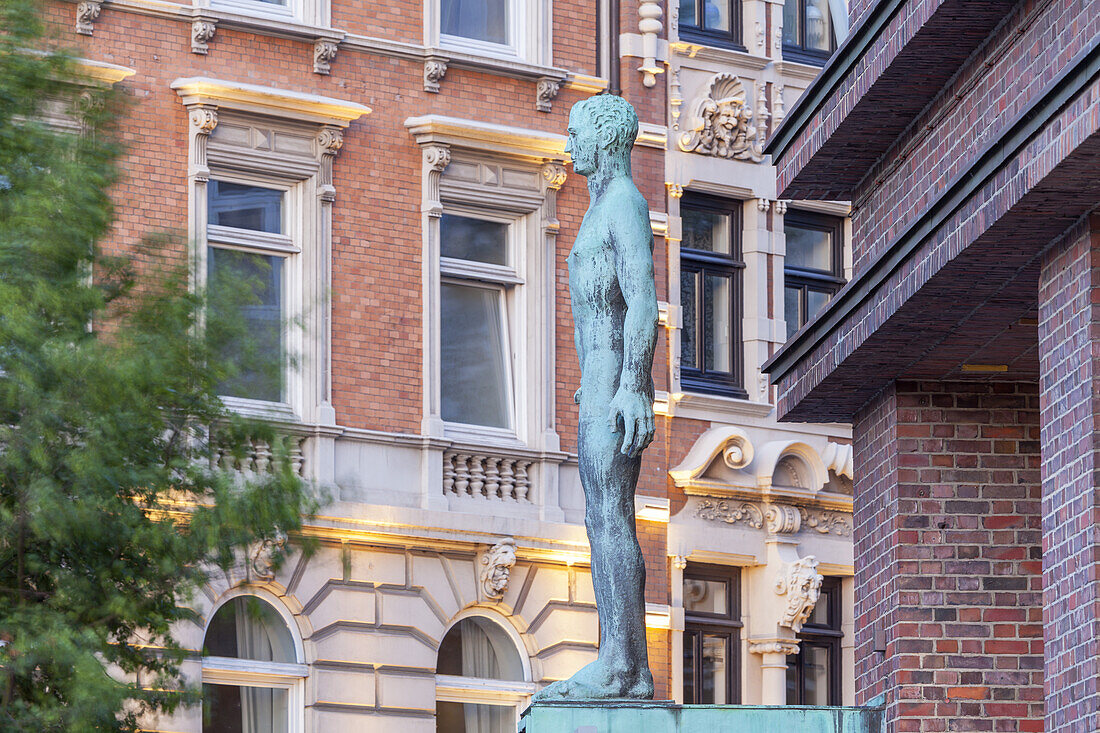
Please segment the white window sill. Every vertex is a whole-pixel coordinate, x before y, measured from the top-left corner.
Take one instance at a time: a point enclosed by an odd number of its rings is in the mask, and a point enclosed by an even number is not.
[[[242,417],[284,423],[301,423],[300,417],[288,403],[266,401],[230,396],[219,396],[226,409]]]
[[[456,441],[487,448],[502,448],[506,449],[527,448],[526,444],[519,440],[514,430],[467,424],[444,422],[444,437]]]

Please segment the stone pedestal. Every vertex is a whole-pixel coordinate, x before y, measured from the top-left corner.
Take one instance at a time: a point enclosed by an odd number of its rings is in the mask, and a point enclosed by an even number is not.
[[[608,700],[587,702],[546,702],[533,704],[523,714],[519,727],[519,733],[687,733],[733,731],[740,733],[772,733],[779,730],[796,733],[884,733],[883,707],[727,706],[703,705],[677,705],[669,701]]]

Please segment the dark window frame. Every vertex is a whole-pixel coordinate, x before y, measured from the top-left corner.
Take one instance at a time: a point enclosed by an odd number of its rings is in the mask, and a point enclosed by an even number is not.
[[[744,387],[744,346],[742,342],[743,284],[745,264],[742,252],[741,232],[742,220],[741,201],[694,193],[685,193],[681,200],[681,211],[686,209],[729,215],[730,255],[685,248],[681,242],[680,255],[681,279],[684,273],[698,273],[695,308],[696,319],[695,330],[696,350],[694,367],[681,366],[680,373],[681,389],[688,392],[712,394],[745,399],[749,396]],[[704,365],[705,340],[706,336],[700,324],[705,320],[704,284],[707,273],[730,277],[731,285],[729,328],[731,372],[708,371]],[[681,358],[683,346],[681,341]]]
[[[838,706],[843,704],[842,626],[843,620],[842,581],[840,577],[827,577],[822,581],[821,596],[818,603],[826,603],[828,620],[826,624],[805,623],[799,633],[799,653],[788,656],[788,690],[787,705],[806,705],[805,670],[802,651],[806,644],[829,648],[829,660],[828,705]],[[794,683],[793,690],[790,682]]]
[[[730,31],[726,31],[715,29],[710,29],[705,26],[705,0],[693,0],[695,7],[695,16],[697,20],[701,21],[699,25],[685,23],[681,17],[678,27],[679,39],[686,41],[694,41],[707,45],[742,51],[747,51],[742,41],[742,0],[718,0],[729,4]]]
[[[828,232],[831,236],[832,250],[830,258],[831,269],[827,271],[794,266],[784,263],[783,276],[783,291],[797,286],[802,293],[799,299],[798,330],[803,327],[811,317],[808,311],[808,290],[835,295],[847,282],[844,276],[844,218],[789,208],[784,216],[784,228],[790,223],[802,228]],[[784,313],[785,319],[789,320],[789,314]]]
[[[807,0],[785,0],[797,4],[799,21],[798,26],[798,44],[789,44],[784,38],[783,45],[783,59],[787,60],[819,66],[823,66],[836,50],[837,46],[835,26],[831,23],[830,48],[827,52],[806,47],[805,37],[807,21]]]
[[[727,593],[726,606],[729,610],[727,614],[692,613],[685,610],[683,644],[685,652],[690,648],[693,653],[693,664],[691,688],[695,695],[688,699],[688,680],[684,680],[684,704],[703,704],[698,698],[702,685],[702,643],[704,634],[726,636],[727,681],[726,704],[739,704],[741,700],[740,649],[743,624],[741,620],[741,567],[690,563],[683,572],[683,580],[705,580],[726,582]]]

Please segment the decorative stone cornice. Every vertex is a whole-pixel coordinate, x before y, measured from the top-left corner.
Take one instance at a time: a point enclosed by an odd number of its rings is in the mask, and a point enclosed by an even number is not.
[[[319,38],[314,41],[313,71],[317,74],[326,75],[330,74],[331,63],[335,60],[338,50],[339,43],[337,39],[331,38]]]
[[[174,80],[171,85],[187,107],[202,105],[278,117],[303,122],[309,122],[347,127],[351,122],[371,112],[370,108],[358,103],[332,98],[237,82],[232,82],[202,77],[189,77]]]
[[[810,616],[820,596],[820,590],[823,578],[816,570],[818,562],[814,556],[807,556],[789,564],[785,570],[776,581],[775,592],[779,595],[787,595],[787,605],[778,624],[790,628],[796,633],[800,632],[803,625]]]
[[[473,120],[431,114],[405,119],[405,127],[421,146],[435,144],[501,154],[541,162],[554,161],[563,163],[569,159],[564,150],[566,141],[563,135]]]
[[[552,101],[557,95],[559,91],[561,83],[559,79],[548,77],[542,77],[537,81],[536,92],[536,110],[542,112],[550,112],[552,108]]]
[[[196,16],[192,23],[191,42],[191,51],[196,54],[205,55],[208,53],[209,43],[215,35],[216,31],[216,18],[209,16]]]
[[[102,0],[82,0],[77,4],[76,13],[75,29],[76,33],[84,35],[93,35],[94,23],[101,11]]]
[[[480,574],[480,584],[482,592],[487,600],[501,600],[506,592],[510,576],[510,571],[516,562],[516,543],[513,538],[509,537],[499,541],[482,554],[480,561],[482,568]]]

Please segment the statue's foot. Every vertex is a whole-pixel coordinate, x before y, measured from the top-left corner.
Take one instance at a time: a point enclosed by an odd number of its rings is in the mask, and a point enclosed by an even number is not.
[[[532,702],[552,700],[621,699],[653,699],[654,687],[651,671],[647,668],[616,665],[598,660],[584,667],[571,677],[553,683],[534,695]]]

